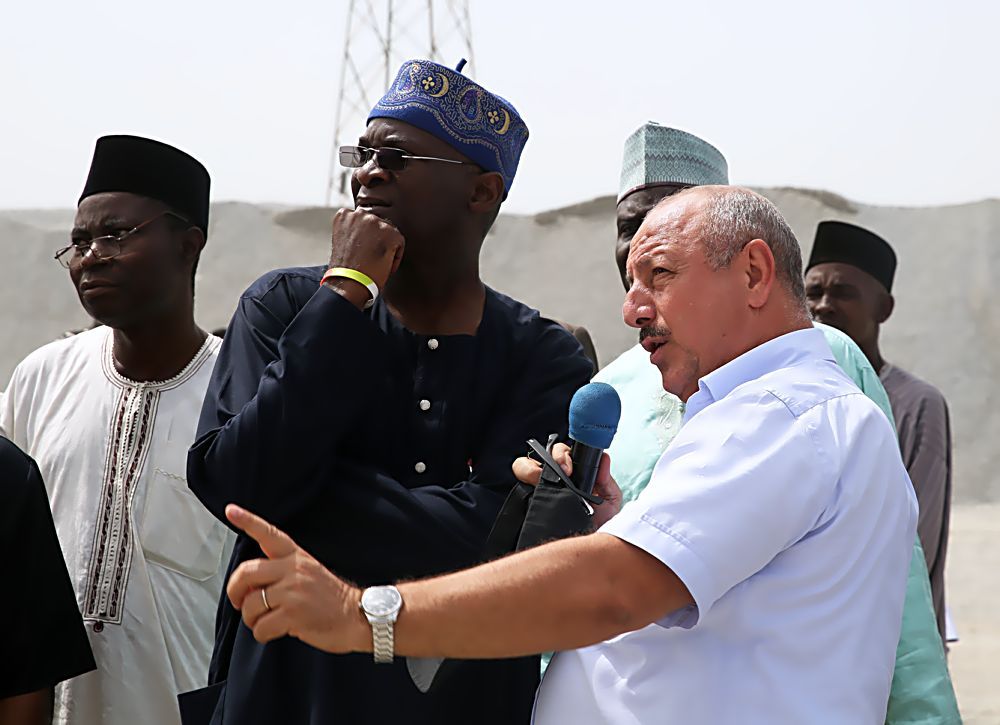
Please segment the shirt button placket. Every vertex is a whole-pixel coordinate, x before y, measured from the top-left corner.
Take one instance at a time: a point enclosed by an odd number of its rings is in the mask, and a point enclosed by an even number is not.
[[[435,338],[428,338],[426,345],[429,350],[434,351],[439,348],[439,341]],[[426,412],[430,410],[431,406],[431,402],[426,399],[422,399],[418,402],[418,406],[421,411]],[[423,474],[427,469],[425,462],[419,461],[414,465],[414,469],[417,474]]]

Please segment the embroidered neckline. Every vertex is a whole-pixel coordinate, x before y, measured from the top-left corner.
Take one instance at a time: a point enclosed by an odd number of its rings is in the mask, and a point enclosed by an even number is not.
[[[111,427],[91,556],[82,613],[85,620],[120,625],[123,617],[124,603],[134,551],[132,544],[135,533],[131,521],[132,499],[149,451],[161,389],[149,387],[122,386],[119,392]]]
[[[123,622],[124,604],[134,552],[134,542],[138,532],[133,528],[132,513],[133,498],[148,458],[161,393],[179,386],[189,380],[217,350],[222,341],[210,334],[199,350],[179,374],[165,381],[138,382],[129,379],[116,372],[113,355],[113,334],[110,328],[103,344],[102,366],[107,377],[118,389],[114,415],[111,420],[104,470],[82,613],[85,620],[119,625]]]
[[[175,388],[186,382],[199,370],[204,363],[221,345],[221,340],[209,333],[200,348],[183,369],[174,376],[166,380],[141,382],[130,379],[119,373],[116,367],[113,352],[113,330],[109,327],[103,344],[102,359],[102,365],[105,375],[112,383],[121,388],[168,390]]]

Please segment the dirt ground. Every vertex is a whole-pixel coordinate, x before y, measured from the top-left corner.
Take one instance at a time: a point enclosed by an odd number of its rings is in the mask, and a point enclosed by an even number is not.
[[[1000,725],[1000,504],[957,505],[953,510],[946,583],[951,612],[960,637],[950,650],[949,663],[965,725]]]

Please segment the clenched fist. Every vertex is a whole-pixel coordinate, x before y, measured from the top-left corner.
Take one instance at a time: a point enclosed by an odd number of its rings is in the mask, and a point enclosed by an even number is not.
[[[389,278],[398,268],[404,252],[405,240],[397,228],[390,223],[366,211],[341,209],[333,216],[330,267],[344,267],[362,272],[371,278],[381,291]],[[369,292],[361,285],[351,280],[335,278],[327,281],[329,285],[361,308],[368,299]]]

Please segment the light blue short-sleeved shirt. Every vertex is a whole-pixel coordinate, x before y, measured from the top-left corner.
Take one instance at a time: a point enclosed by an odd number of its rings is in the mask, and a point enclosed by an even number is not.
[[[916,523],[916,503],[889,421],[837,366],[821,331],[804,329],[769,341],[704,377],[687,405],[681,430],[656,466],[647,488],[601,530],[642,548],[671,568],[690,590],[696,605],[667,616],[663,621],[593,646],[556,654],[537,694],[536,723],[766,723],[783,722],[880,723],[884,718],[899,635],[906,578]]]
[[[649,362],[649,353],[637,344],[618,357],[594,376],[594,381],[604,382],[614,386],[622,401],[622,414],[617,433],[608,449],[612,462],[612,474],[621,488],[624,502],[632,501],[647,485],[654,466],[679,429],[684,407],[678,398],[664,390],[659,370]],[[876,403],[894,425],[889,399],[875,372],[859,348],[847,335],[836,329],[820,323],[814,323],[816,328],[822,331],[839,365],[863,392]]]
[[[919,540],[915,537],[903,617],[903,623],[886,721],[890,725],[957,725],[961,721],[935,619],[924,555]],[[608,451],[612,460],[612,473],[622,490],[625,502],[635,499],[648,483],[655,464],[680,428],[683,406],[677,398],[663,390],[661,376],[641,346],[636,345],[601,370],[593,379],[614,385],[622,400],[622,416],[617,435]],[[820,323],[814,323],[824,334],[838,364],[862,391],[877,404],[892,423],[893,416],[888,397],[876,373],[858,346],[844,332]]]

